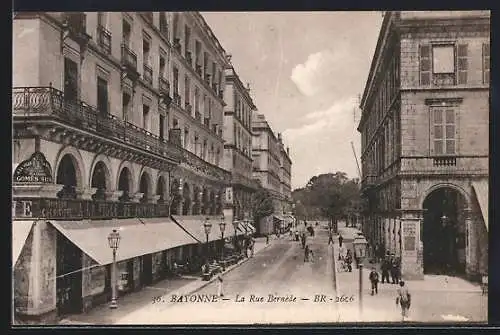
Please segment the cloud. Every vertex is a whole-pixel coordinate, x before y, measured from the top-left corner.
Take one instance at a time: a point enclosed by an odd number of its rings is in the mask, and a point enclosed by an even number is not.
[[[292,70],[291,77],[290,77],[302,94],[311,97],[321,93],[327,89],[332,81],[332,73],[342,65],[339,61],[343,56],[344,52],[342,51],[334,52],[327,50],[315,53],[309,55],[305,63],[296,65]]]

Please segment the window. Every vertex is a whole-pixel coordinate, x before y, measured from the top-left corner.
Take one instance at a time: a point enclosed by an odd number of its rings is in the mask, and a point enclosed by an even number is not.
[[[456,153],[455,140],[456,123],[455,122],[455,110],[451,108],[433,108],[431,113],[432,121],[432,128],[431,132],[433,135],[433,151],[435,155],[453,155]]]
[[[123,93],[122,98],[122,111],[123,115],[122,116],[124,121],[128,121],[128,113],[130,101],[131,96],[129,94],[125,93]]]
[[[186,74],[184,83],[185,93],[185,105],[187,106],[190,102],[190,80],[188,76]]]
[[[179,72],[178,68],[174,67],[173,70],[173,83],[174,95],[178,95],[179,93]]]
[[[100,77],[98,77],[97,82],[97,105],[99,112],[103,114],[107,114],[108,112],[108,85],[107,81]]]
[[[122,25],[122,30],[123,44],[128,47],[130,46],[131,28],[130,24],[125,20],[123,20]]]
[[[160,31],[168,40],[168,24],[166,14],[165,12],[161,12],[160,15]]]
[[[198,41],[196,41],[195,44],[195,59],[196,65],[200,65],[200,61],[201,47],[201,43]]]
[[[173,118],[172,123],[172,127],[173,129],[177,129],[179,127],[178,120],[177,118]]]
[[[190,50],[190,41],[191,33],[190,29],[186,24],[185,27],[184,33],[185,45],[185,57],[188,57],[188,53]]]
[[[159,77],[161,78],[165,78],[165,70],[166,62],[164,57],[160,55],[159,58]]]
[[[186,149],[188,149],[189,141],[189,129],[185,128],[184,133],[183,143],[183,147]]]
[[[207,157],[207,141],[205,138],[203,141],[203,146],[202,157],[204,160],[208,160],[206,159]]]
[[[143,103],[143,110],[142,121],[142,125],[143,129],[148,130],[149,130],[149,114],[150,108],[148,105],[144,105]]]
[[[160,114],[159,119],[159,137],[162,141],[164,138],[164,128],[165,118],[164,116]]]
[[[483,45],[483,84],[489,84],[490,80],[490,44],[488,43]]]
[[[64,62],[64,97],[66,101],[73,101],[78,99],[78,64],[69,59],[65,57]]]
[[[200,108],[199,103],[200,103],[199,98],[200,93],[199,92],[199,88],[197,87],[195,87],[195,94],[194,98],[195,112],[198,113],[199,111],[199,106]]]
[[[432,50],[433,56],[433,73],[438,74],[446,74],[455,72],[455,66],[454,45],[435,45]]]
[[[430,61],[430,46],[428,45],[424,45],[420,46],[420,84],[423,85],[430,85],[430,70],[431,66]]]
[[[468,58],[468,48],[467,44],[460,44],[457,48],[457,57],[458,65],[457,63],[458,80],[458,84],[466,84],[467,82]]]
[[[150,64],[149,63],[150,45],[150,43],[148,39],[143,39],[143,63],[146,65]]]

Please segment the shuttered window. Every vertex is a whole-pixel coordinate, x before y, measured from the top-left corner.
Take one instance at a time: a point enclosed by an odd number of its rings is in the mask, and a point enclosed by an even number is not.
[[[420,85],[430,85],[430,81],[431,61],[431,50],[430,45],[421,45],[419,54],[420,54],[419,60],[420,70]]]
[[[489,43],[487,44],[483,44],[483,83],[485,84],[489,84],[490,80],[490,45]]]
[[[458,76],[458,84],[466,84],[467,82],[468,60],[468,46],[465,44],[460,44],[459,46],[458,44],[457,54],[457,58],[458,64],[457,68]]]
[[[456,154],[456,119],[455,110],[452,108],[447,107],[447,108],[431,108],[432,126],[431,130],[432,142],[432,151],[434,155],[452,155]]]
[[[107,81],[99,77],[98,76],[97,85],[97,105],[99,112],[104,114],[108,113],[108,85]]]

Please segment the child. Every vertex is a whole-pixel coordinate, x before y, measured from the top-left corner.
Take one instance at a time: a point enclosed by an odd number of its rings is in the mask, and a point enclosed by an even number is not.
[[[378,294],[378,286],[379,276],[377,272],[376,271],[375,267],[372,267],[372,269],[369,275],[369,279],[371,283],[371,295]]]

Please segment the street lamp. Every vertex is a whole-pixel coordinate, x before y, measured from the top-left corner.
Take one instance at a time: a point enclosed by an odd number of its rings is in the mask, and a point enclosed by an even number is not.
[[[219,224],[220,229],[222,238],[222,247],[221,258],[222,266],[223,270],[225,270],[224,255],[224,249],[225,245],[224,236],[225,227],[226,225],[224,215],[221,216],[221,221]]]
[[[111,275],[112,276],[111,280],[112,284],[112,298],[111,303],[109,307],[113,309],[117,309],[117,295],[116,288],[117,290],[116,267],[116,252],[119,246],[119,243],[121,238],[118,231],[116,229],[112,229],[114,230],[108,235],[108,239],[109,247],[112,249],[113,253],[113,259]]]
[[[362,280],[363,276],[362,271],[363,273],[363,261],[366,255],[367,242],[364,236],[358,234],[353,242],[354,251],[356,256],[359,270],[359,310],[360,316],[362,316],[363,310],[362,298],[363,286]]]
[[[212,224],[209,222],[209,218],[207,217],[204,222],[203,224],[206,236],[206,246],[207,260],[209,257],[209,243],[208,245],[210,231],[211,231]]]
[[[239,225],[239,222],[237,220],[233,220],[232,222],[234,229],[234,243],[236,250],[237,251],[238,251],[237,244],[237,229]]]

